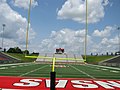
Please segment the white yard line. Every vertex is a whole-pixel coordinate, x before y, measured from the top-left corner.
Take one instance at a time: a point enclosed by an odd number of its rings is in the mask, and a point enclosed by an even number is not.
[[[87,65],[93,66],[105,68],[109,69],[120,70],[120,68],[117,68],[104,66],[97,65],[89,64]]]
[[[110,72],[117,73],[119,73],[119,71],[110,70]]]
[[[93,79],[97,79],[96,78],[83,71],[71,65],[69,65],[69,66],[82,73]]]
[[[105,71],[109,69],[100,69]]]
[[[48,66],[49,65],[44,65],[46,66],[43,66],[39,68],[33,70],[20,75],[18,76],[23,76],[36,71],[44,68]]]
[[[1,67],[0,70],[3,69],[1,70],[5,69],[8,69],[8,67]]]

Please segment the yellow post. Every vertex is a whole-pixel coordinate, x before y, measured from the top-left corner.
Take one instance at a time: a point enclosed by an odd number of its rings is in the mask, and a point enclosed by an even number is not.
[[[86,25],[85,36],[85,40],[84,45],[85,43],[84,48],[85,62],[87,58],[87,57],[86,53],[87,55],[87,40],[88,28],[88,9],[87,0],[86,1]]]
[[[53,73],[55,70],[55,64],[56,58],[54,56],[53,59],[52,71]]]
[[[30,25],[29,27],[30,23],[30,13],[32,0],[30,0],[29,8],[28,13],[28,23],[26,33],[26,51],[28,48],[28,33],[29,29]]]

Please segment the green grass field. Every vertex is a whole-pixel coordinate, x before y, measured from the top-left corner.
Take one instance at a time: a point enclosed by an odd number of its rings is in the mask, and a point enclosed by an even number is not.
[[[113,57],[115,56],[109,56],[106,55],[102,56],[87,56],[87,61],[85,62],[93,64],[98,64],[98,62],[108,59]]]
[[[95,65],[72,65],[68,64],[70,65],[62,65],[62,68],[61,65],[56,65],[56,68],[55,69],[57,78],[82,78],[99,79],[120,79],[120,69],[118,68],[106,67]],[[31,77],[49,77],[49,76],[51,69],[51,65],[49,64],[45,64],[29,63],[25,63],[23,64],[8,64],[0,65],[0,76],[14,76]]]
[[[87,56],[87,62],[86,60],[87,63],[96,64],[101,61],[114,57],[115,56],[109,56],[103,55],[105,56]],[[32,58],[27,58],[26,59],[25,54],[21,54],[13,53],[5,53],[7,54],[14,57],[19,59],[23,62],[32,62],[36,60]],[[35,56],[35,54],[32,55]]]

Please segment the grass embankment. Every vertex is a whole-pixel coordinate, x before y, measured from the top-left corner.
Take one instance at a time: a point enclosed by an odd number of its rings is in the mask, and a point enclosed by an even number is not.
[[[12,53],[5,53],[11,56],[21,60],[21,62],[33,62],[37,59],[35,58],[27,58],[26,59],[25,54]],[[32,56],[39,56],[36,54],[29,54]]]
[[[85,62],[92,64],[98,64],[98,62],[108,59],[112,58],[113,57],[115,56],[108,56],[104,55],[106,56],[87,56],[87,61]],[[26,59],[25,54],[21,54],[13,53],[5,53],[7,54],[14,57],[19,59],[23,62],[32,62],[36,60],[36,58],[27,58]],[[36,54],[29,54],[32,56],[39,56]]]
[[[92,64],[98,64],[98,62],[108,59],[112,58],[113,57],[115,56],[87,56],[87,61],[85,62]]]

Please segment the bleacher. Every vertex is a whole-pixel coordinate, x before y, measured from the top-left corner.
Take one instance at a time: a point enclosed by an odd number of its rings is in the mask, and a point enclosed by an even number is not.
[[[52,57],[59,58],[61,59],[56,59],[56,63],[64,63],[62,64],[67,63],[84,63],[84,61],[81,55],[71,54],[65,54],[67,53],[60,54],[48,53],[42,54],[44,53],[38,55],[40,56],[49,57],[54,58]],[[45,63],[52,63],[52,59],[48,59],[38,58],[37,57],[36,62]],[[62,60],[61,61],[62,58],[66,58]]]
[[[6,53],[0,52],[0,64],[6,64],[13,63],[17,63],[21,62],[21,61],[15,58],[5,54]]]
[[[117,56],[113,58],[103,61],[99,63],[100,65],[109,66],[120,67],[120,55],[118,56]]]
[[[118,56],[110,60],[104,62],[107,63],[120,63],[120,56]]]

